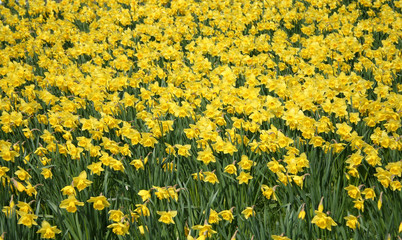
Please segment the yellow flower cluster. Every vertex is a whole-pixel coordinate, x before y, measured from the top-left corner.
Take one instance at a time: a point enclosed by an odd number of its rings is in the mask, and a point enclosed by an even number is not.
[[[43,238],[56,238],[56,234],[66,234],[73,239],[80,230],[67,228],[78,226],[55,221],[61,215],[86,219],[86,229],[102,229],[95,238],[103,237],[105,233],[175,239],[179,233],[188,239],[252,237],[290,239],[278,230],[290,227],[285,224],[293,215],[300,229],[314,229],[312,235],[304,235],[288,228],[286,233],[296,237],[322,238],[324,230],[339,231],[350,236],[400,235],[402,218],[389,213],[401,211],[402,169],[402,77],[402,1],[374,0],[343,1],[239,0],[225,1],[169,0],[82,0],[78,1],[58,0],[8,0],[0,4],[0,157],[1,226],[16,218],[14,233],[23,233],[28,228]],[[313,206],[324,195],[331,212],[324,213],[322,199],[317,211]],[[8,231],[0,227],[1,239],[6,239]],[[387,216],[383,222],[373,221],[373,217]],[[272,223],[268,223],[268,210],[272,210]],[[374,230],[373,224],[381,228],[388,224],[388,229]],[[268,229],[264,235],[258,228],[264,225]],[[388,201],[390,205],[383,208],[382,201]]]

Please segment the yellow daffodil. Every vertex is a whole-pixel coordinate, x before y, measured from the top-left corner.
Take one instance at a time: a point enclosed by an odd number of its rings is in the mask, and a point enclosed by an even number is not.
[[[102,210],[106,207],[109,207],[110,205],[110,204],[107,200],[105,196],[102,195],[95,197],[90,197],[90,199],[86,201],[94,204],[93,207],[97,210],[101,211]]]
[[[212,229],[212,226],[206,223],[207,224],[201,225],[196,225],[192,227],[192,229],[200,231],[199,232],[199,236],[211,237],[212,235],[213,234],[218,233]]]
[[[36,232],[41,234],[41,238],[50,239],[54,239],[56,235],[57,234],[61,233],[61,230],[58,229],[57,226],[51,226],[48,222],[44,220],[41,225],[41,228]]]
[[[255,214],[253,207],[248,207],[245,209],[241,212],[244,216],[246,220],[247,219],[251,216],[254,216]]]
[[[239,180],[239,184],[243,184],[243,183],[247,184],[250,182],[248,181],[254,178],[249,174],[251,173],[245,172],[242,171],[236,179]]]
[[[302,208],[298,215],[298,218],[304,220],[304,219],[306,215],[305,208],[305,203],[304,205],[303,203]]]
[[[78,177],[74,177],[73,180],[73,185],[80,191],[81,191],[91,184],[93,182],[87,179],[87,173],[84,171],[82,171],[79,175]]]
[[[322,229],[326,229],[330,231],[332,226],[337,226],[337,225],[333,220],[332,218],[328,216],[324,213],[317,211],[315,211],[315,215],[311,222],[315,224]]]
[[[140,190],[138,193],[138,194],[142,199],[143,203],[144,202],[151,198],[151,191],[149,190]]]
[[[235,165],[234,164],[230,164],[228,165],[224,168],[224,172],[226,172],[232,175],[235,174],[233,175],[237,175],[237,169]]]
[[[173,218],[177,215],[177,211],[157,211],[157,214],[161,216],[160,217],[158,221],[161,222],[165,223],[166,224],[175,224],[175,221],[174,223]]]
[[[123,236],[127,234],[129,234],[129,226],[128,222],[116,222],[118,223],[113,223],[107,226],[108,228],[112,228],[113,233],[117,234],[115,235],[119,235]]]
[[[150,216],[150,212],[147,206],[145,205],[147,204],[136,204],[136,207],[138,207],[134,210],[137,214],[138,212],[138,215],[146,216]]]
[[[275,190],[277,186],[275,186],[272,188],[268,186],[263,184],[261,187],[262,194],[268,199],[277,200],[275,193]]]
[[[374,193],[374,189],[370,188],[366,188],[361,192],[364,196],[365,194],[365,199],[369,199],[374,200],[374,199],[376,196],[375,191]]]
[[[213,183],[211,184],[219,183],[219,181],[217,177],[214,172],[205,172],[203,173],[204,177],[204,181],[206,182]]]
[[[348,195],[352,198],[355,199],[359,198],[361,193],[359,188],[355,186],[351,185],[350,185],[344,189],[348,191]]]
[[[53,175],[50,168],[44,168],[41,173],[41,175],[43,175],[45,179],[49,179],[50,177],[50,180],[53,176]]]
[[[65,195],[76,195],[76,192],[73,186],[69,185],[71,186],[66,186],[61,189],[62,194]]]
[[[19,171],[18,169],[15,173],[21,181],[24,181],[32,177],[31,176],[27,171],[26,171],[19,166],[18,167]]]
[[[124,213],[120,210],[111,210],[108,212],[109,216],[109,220],[111,220],[115,222],[120,222],[122,219],[124,215]]]
[[[95,162],[97,163],[93,163],[87,166],[88,169],[91,170],[92,175],[93,174],[100,175],[103,170],[104,172],[104,169],[102,167],[102,162]]]
[[[63,200],[59,206],[61,207],[59,208],[63,208],[65,209],[69,212],[73,213],[77,211],[77,207],[75,206],[84,206],[84,203],[77,200],[74,195],[70,195],[69,194],[68,199]]]
[[[280,235],[271,235],[271,238],[274,240],[291,240],[291,239],[285,236],[281,236],[284,234]]]
[[[359,224],[358,219],[357,217],[352,215],[348,215],[348,216],[344,218],[347,221],[346,224],[349,228],[356,229],[356,226],[360,227],[360,222]]]
[[[38,224],[34,221],[39,217],[32,213],[28,213],[20,211],[17,211],[17,213],[19,216],[18,224],[21,224],[27,226],[29,228],[33,227],[32,226],[32,225],[36,225]]]
[[[223,219],[227,221],[232,222],[234,218],[232,213],[233,209],[234,208],[232,208],[228,210],[224,210],[220,212],[219,213],[219,214]]]
[[[198,152],[198,155],[197,160],[201,161],[206,165],[207,165],[212,162],[216,162],[215,156],[214,156],[212,151],[208,146],[205,150]]]

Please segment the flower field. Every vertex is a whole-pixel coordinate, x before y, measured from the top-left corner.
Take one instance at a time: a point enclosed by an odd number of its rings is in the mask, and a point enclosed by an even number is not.
[[[402,239],[402,234],[402,8],[402,0],[264,0],[259,1],[229,0],[3,0],[0,4],[0,218],[0,240],[35,239],[275,239]]]

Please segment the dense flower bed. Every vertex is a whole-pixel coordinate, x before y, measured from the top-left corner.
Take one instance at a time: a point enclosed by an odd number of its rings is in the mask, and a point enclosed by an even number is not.
[[[396,239],[402,237],[402,150],[401,127],[402,105],[402,11],[402,1],[267,0],[263,1],[165,0],[83,0],[79,1],[3,0],[0,6],[0,199],[0,239],[248,239]]]

